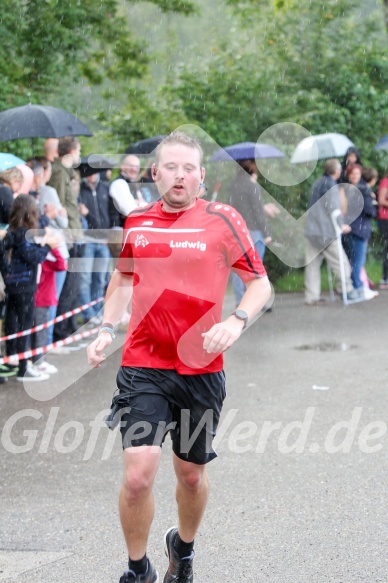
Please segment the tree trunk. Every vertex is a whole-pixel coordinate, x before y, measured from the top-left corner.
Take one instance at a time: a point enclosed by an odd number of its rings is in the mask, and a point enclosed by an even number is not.
[[[384,16],[385,24],[388,34],[388,0],[383,0],[383,4]]]

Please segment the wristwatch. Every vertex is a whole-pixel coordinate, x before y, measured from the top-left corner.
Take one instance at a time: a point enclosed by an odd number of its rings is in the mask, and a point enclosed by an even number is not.
[[[113,340],[114,338],[115,340],[114,328],[112,324],[108,323],[103,323],[100,328],[98,334],[98,335],[102,332],[106,332],[110,334]]]
[[[248,321],[249,318],[247,313],[243,310],[238,309],[234,311],[232,315],[233,315],[238,319],[243,321],[244,323],[243,329],[245,329],[247,327]]]

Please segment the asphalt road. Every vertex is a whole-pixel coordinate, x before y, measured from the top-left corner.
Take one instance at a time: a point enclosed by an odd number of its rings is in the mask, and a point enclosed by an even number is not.
[[[324,307],[305,307],[302,294],[277,295],[273,312],[260,318],[225,356],[228,389],[217,446],[219,458],[210,464],[211,496],[205,519],[196,540],[195,583],[237,583],[244,580],[256,583],[375,583],[388,581],[387,528],[387,341],[388,291],[375,300],[344,308],[339,300]],[[2,427],[0,510],[0,581],[39,583],[117,583],[127,560],[119,523],[117,500],[121,477],[121,451],[119,435],[108,431],[99,421],[110,404],[121,351],[113,352],[104,368],[89,371],[84,350],[48,359],[61,370],[40,388],[25,388],[14,380],[0,386],[1,423]],[[163,550],[163,533],[176,522],[173,470],[168,439],[155,485],[156,512],[149,543],[149,555],[163,578],[167,563]],[[227,312],[233,305],[229,296],[225,308]]]

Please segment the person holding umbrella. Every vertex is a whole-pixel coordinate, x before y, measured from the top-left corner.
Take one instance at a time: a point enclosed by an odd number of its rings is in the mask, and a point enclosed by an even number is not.
[[[58,156],[58,142],[59,142],[58,138],[49,138],[45,140],[44,146],[45,158],[51,163],[53,163]]]
[[[73,184],[75,173],[73,167],[79,163],[81,147],[78,139],[74,136],[59,138],[58,147],[59,156],[52,165],[52,174],[49,183],[57,192],[61,203],[67,212],[68,220],[67,242],[69,247],[69,261],[82,257],[84,247],[81,236],[82,229],[81,218],[77,200],[77,194],[74,189]],[[80,272],[68,270],[57,308],[57,313],[62,314],[78,307],[78,300],[80,281]],[[76,331],[77,325],[74,316],[56,324],[54,328],[54,341],[62,340],[69,336]]]
[[[358,290],[354,290],[351,279],[351,269],[348,259],[343,250],[339,249],[336,239],[336,232],[332,220],[333,211],[339,211],[338,224],[344,235],[352,230],[349,225],[345,224],[341,212],[340,194],[338,182],[342,169],[340,162],[336,159],[328,159],[325,164],[323,175],[313,184],[309,201],[309,207],[305,226],[306,248],[305,289],[305,303],[310,306],[322,305],[325,301],[321,296],[321,275],[320,271],[323,258],[327,261],[329,268],[335,273],[337,282],[342,285],[341,268],[341,261],[343,261],[344,273],[344,282],[348,301],[362,301],[363,297]]]

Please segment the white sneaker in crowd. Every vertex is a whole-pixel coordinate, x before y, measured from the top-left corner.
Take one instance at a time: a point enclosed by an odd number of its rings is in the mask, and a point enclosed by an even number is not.
[[[33,365],[34,369],[37,370],[41,373],[50,375],[53,374],[58,373],[58,369],[53,365],[45,361],[43,361],[38,364]]]
[[[71,351],[70,351],[68,347],[63,346],[59,346],[59,347],[54,348],[49,351],[51,355],[52,354],[57,355],[61,355],[70,354]]]
[[[29,365],[24,375],[25,376],[18,376],[16,377],[17,381],[28,382],[37,382],[47,380],[50,378],[48,374],[42,373],[37,370],[31,365]]]
[[[366,287],[363,288],[364,295],[364,299],[367,300],[375,299],[379,294],[379,292],[371,290],[370,288]]]

